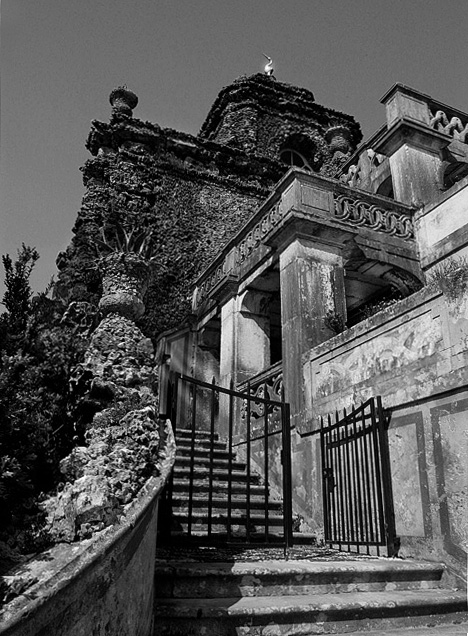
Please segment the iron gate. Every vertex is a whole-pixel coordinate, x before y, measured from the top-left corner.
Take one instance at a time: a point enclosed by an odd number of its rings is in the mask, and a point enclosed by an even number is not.
[[[379,556],[381,546],[386,546],[388,556],[395,556],[398,550],[398,540],[396,536],[386,418],[382,406],[381,397],[370,399],[347,414],[345,409],[342,418],[336,412],[334,424],[329,414],[327,422],[321,421],[322,480],[325,540],[333,547],[354,549],[358,552],[364,551],[370,554],[373,548]]]
[[[200,431],[209,439],[209,460],[205,470],[203,492],[207,522],[205,539],[210,543],[269,543],[272,539],[289,549],[293,541],[292,524],[290,411],[288,402],[268,398],[266,388],[263,396],[252,394],[249,387],[244,391],[234,390],[232,381],[229,388],[218,386],[214,380],[208,383],[177,373],[172,373],[165,381],[166,392],[161,411],[169,417],[176,437],[184,434],[186,444],[190,443],[189,466],[185,476],[188,495],[185,521],[187,538],[192,538],[197,520],[194,508],[196,498],[199,506],[201,482],[200,471],[195,459]],[[174,481],[173,475],[166,489],[163,516],[167,540],[170,534],[173,515]],[[220,523],[219,514],[213,522],[213,512],[220,487],[224,488],[225,510],[222,520],[227,532],[221,533],[214,526]],[[279,536],[274,531],[269,503],[277,504],[280,493],[282,522]],[[227,452],[222,475],[214,469],[223,441]],[[234,511],[240,507],[246,512],[242,521],[243,533],[239,533],[239,521],[234,518]],[[242,462],[245,487],[235,489],[235,480],[240,477],[239,466]],[[253,512],[260,507],[264,511],[261,520]],[[250,484],[253,478],[257,478],[257,485]],[[277,469],[280,456],[281,471]]]

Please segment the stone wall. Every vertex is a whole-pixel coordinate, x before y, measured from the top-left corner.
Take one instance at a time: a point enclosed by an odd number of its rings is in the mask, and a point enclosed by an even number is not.
[[[73,230],[74,236],[70,245],[57,259],[59,270],[58,293],[63,297],[98,302],[101,291],[97,259],[105,241],[115,248],[123,229],[134,232],[134,239],[146,235],[146,256],[151,255],[154,261],[147,297],[147,314],[141,323],[147,336],[152,337],[183,322],[190,312],[191,284],[227,240],[248,218],[273,185],[285,172],[284,165],[267,157],[251,156],[242,151],[136,119],[126,113],[114,112],[109,123],[94,121],[86,146],[93,155],[82,168],[85,191]]]
[[[468,227],[466,223],[468,204],[468,176],[445,192],[441,193],[437,199],[419,210],[415,215],[415,229],[420,250],[421,265],[425,269],[431,268],[447,256],[452,256],[456,253],[460,256],[468,256]]]
[[[39,558],[23,566],[21,576],[37,581],[23,594],[4,607],[0,619],[0,635],[5,636],[103,636],[109,634],[124,636],[152,636],[154,565],[159,497],[175,460],[175,445],[170,425],[166,424],[165,443],[161,447],[161,474],[150,478],[133,502],[126,507],[125,513],[118,524],[107,528],[89,539],[73,544],[61,544],[41,554]]]
[[[319,417],[378,395],[382,395],[383,405],[390,415],[389,438],[397,533],[402,539],[401,554],[444,560],[457,574],[465,576],[468,541],[468,446],[467,442],[468,400],[468,293],[452,301],[442,294],[426,288],[310,351],[303,358],[306,412],[305,422],[295,445],[293,462],[300,477],[295,486],[295,498],[300,500],[301,482],[308,481],[306,489],[321,494],[320,454],[318,429]],[[307,505],[312,529],[322,528],[321,496],[317,496],[313,506]]]

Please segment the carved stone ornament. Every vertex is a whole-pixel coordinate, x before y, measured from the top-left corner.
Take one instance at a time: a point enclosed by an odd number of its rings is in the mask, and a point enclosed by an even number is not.
[[[351,144],[350,146],[351,132],[347,127],[343,126],[335,126],[328,129],[325,134],[325,138],[329,145],[330,149],[332,153],[340,152],[346,155],[350,150]]]
[[[124,114],[131,117],[133,113],[133,109],[138,105],[138,98],[136,94],[131,91],[125,86],[121,86],[114,89],[110,94],[109,99],[113,112],[117,114]]]
[[[114,252],[100,259],[99,267],[102,277],[103,293],[99,304],[99,308],[103,314],[116,313],[135,320],[141,317],[145,310],[143,298],[147,288],[149,275],[149,267],[146,261],[136,254],[120,252]]]

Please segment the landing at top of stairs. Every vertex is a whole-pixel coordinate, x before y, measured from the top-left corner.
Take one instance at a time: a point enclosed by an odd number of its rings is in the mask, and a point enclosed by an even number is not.
[[[191,562],[235,562],[285,560],[284,549],[280,547],[260,545],[255,547],[240,544],[227,546],[178,546],[174,545],[168,546],[158,546],[156,556],[157,560],[163,560]],[[325,546],[309,545],[296,545],[288,552],[288,560],[293,561],[303,560],[326,561],[334,561],[376,560],[375,556],[350,552],[341,552]],[[401,561],[393,559],[389,561]]]

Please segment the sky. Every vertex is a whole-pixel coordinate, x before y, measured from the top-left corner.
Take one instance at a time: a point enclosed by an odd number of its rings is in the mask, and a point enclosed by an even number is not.
[[[41,256],[32,278],[33,289],[40,292],[56,272],[55,258],[68,244],[84,190],[79,169],[89,156],[84,146],[93,119],[108,120],[110,115],[109,92],[124,83],[140,97],[133,116],[196,135],[218,92],[238,76],[261,72],[265,63],[262,52],[274,58],[276,79],[312,90],[318,103],[353,115],[361,124],[366,139],[386,121],[380,98],[397,81],[408,85],[462,110],[468,111],[468,83],[466,79],[468,0],[199,0],[2,0],[0,11],[1,76],[0,129],[0,253],[14,255],[23,242],[36,247]],[[0,299],[5,287],[0,282]]]

